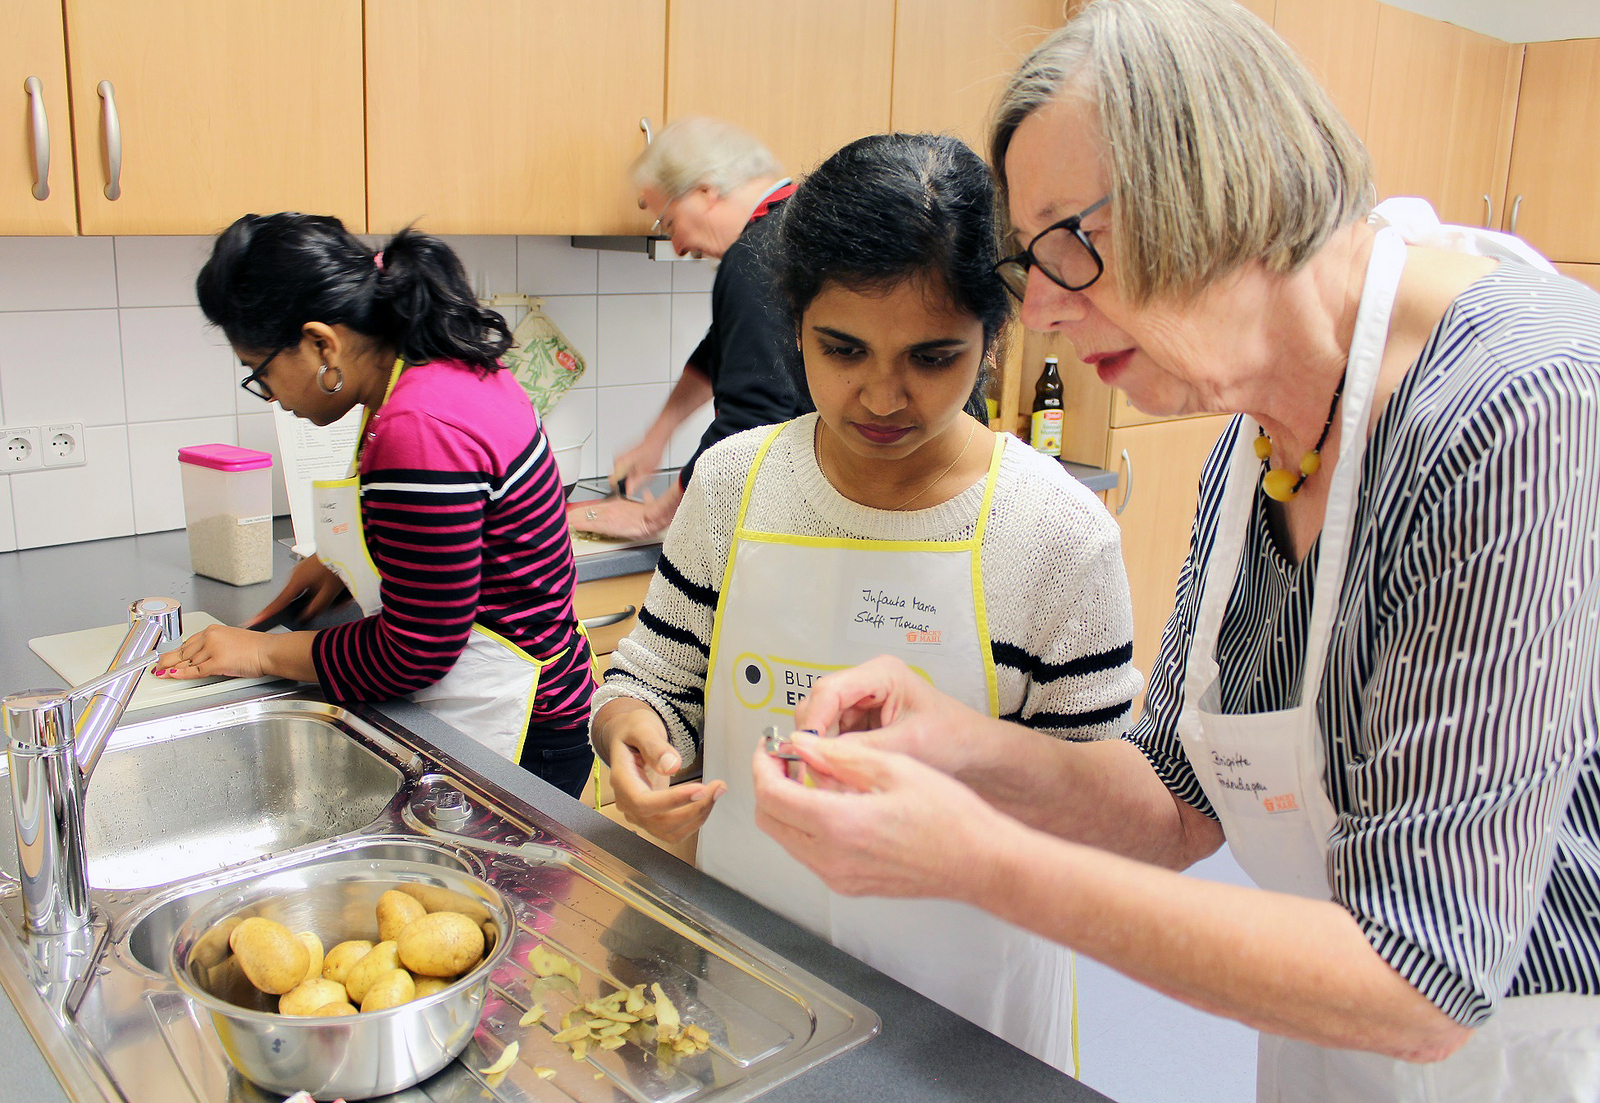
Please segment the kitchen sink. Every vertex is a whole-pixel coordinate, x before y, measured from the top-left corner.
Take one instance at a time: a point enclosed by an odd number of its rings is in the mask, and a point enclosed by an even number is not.
[[[74,1103],[280,1103],[234,1071],[214,1028],[168,975],[174,936],[199,909],[272,880],[299,881],[327,862],[426,863],[467,871],[499,888],[513,907],[512,950],[494,972],[475,1034],[460,1057],[424,1082],[388,1098],[391,1103],[513,1103],[564,1098],[603,1103],[739,1103],[876,1034],[880,1022],[872,1011],[737,933],[379,714],[328,704],[306,689],[125,726],[117,731],[89,784],[89,866],[94,922],[84,941],[50,953],[46,941],[20,942],[21,901],[13,879],[0,884],[0,980]],[[677,1059],[631,1044],[576,1060],[554,1039],[561,1015],[610,992],[640,983],[660,983],[687,1022],[702,1027],[711,1039],[708,1051]],[[581,970],[578,983],[553,985],[528,967],[528,952],[541,945],[568,958]],[[482,1074],[514,1041],[520,1053],[506,1074]],[[542,1021],[521,1022],[536,1002],[548,1011]],[[14,845],[6,838],[6,861],[15,869]]]
[[[207,722],[182,716],[127,725],[117,731],[92,774],[85,803],[85,836],[90,884],[99,889],[137,889],[166,884],[350,832],[374,821],[400,790],[405,776],[397,765],[350,738],[333,717],[290,713],[242,719],[224,715]],[[9,786],[0,789],[0,872],[14,880],[18,872]]]

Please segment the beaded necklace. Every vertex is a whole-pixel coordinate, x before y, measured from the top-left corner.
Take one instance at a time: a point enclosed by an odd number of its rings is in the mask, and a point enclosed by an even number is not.
[[[1298,478],[1288,469],[1270,469],[1272,450],[1270,438],[1258,424],[1258,436],[1254,442],[1254,452],[1262,462],[1263,473],[1261,480],[1262,491],[1275,501],[1286,502],[1294,498],[1310,476],[1320,469],[1320,451],[1329,433],[1342,393],[1345,378],[1342,373],[1331,402],[1326,422],[1316,443],[1300,460]]]

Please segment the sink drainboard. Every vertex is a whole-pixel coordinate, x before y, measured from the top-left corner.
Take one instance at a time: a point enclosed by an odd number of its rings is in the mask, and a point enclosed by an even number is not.
[[[109,920],[95,975],[65,1023],[51,1023],[83,1066],[62,1080],[83,1101],[280,1103],[281,1097],[245,1081],[232,1069],[210,1024],[190,1007],[165,973],[173,935],[189,914],[246,881],[321,861],[392,858],[454,865],[492,882],[514,902],[517,922],[511,954],[495,975],[476,1034],[461,1058],[427,1081],[389,1098],[396,1103],[456,1103],[545,1099],[651,1103],[743,1101],[872,1036],[879,1029],[876,1014],[656,886],[637,872],[438,754],[395,725],[296,693],[179,717],[183,740],[220,731],[290,729],[300,738],[325,741],[331,731],[381,768],[370,776],[395,778],[378,813],[337,835],[265,857],[245,853],[245,865],[150,889],[96,893],[97,911]],[[574,1061],[567,1046],[551,1041],[564,1011],[622,987],[660,982],[687,1021],[703,1027],[713,1039],[708,1052],[668,1062],[632,1044]],[[582,972],[577,988],[542,980],[526,968],[528,951],[540,943],[575,962]],[[450,822],[434,815],[441,794],[464,794],[470,813]],[[518,1062],[491,1083],[481,1074],[513,1040],[519,1043]],[[15,953],[0,953],[0,979],[17,1000]],[[133,747],[159,742],[159,732],[134,724]],[[543,1021],[524,1028],[518,1022],[536,1001],[547,1009]],[[535,1065],[557,1070],[549,1081],[534,1075]],[[100,771],[112,766],[121,742],[108,751]],[[16,900],[0,901],[14,925]]]

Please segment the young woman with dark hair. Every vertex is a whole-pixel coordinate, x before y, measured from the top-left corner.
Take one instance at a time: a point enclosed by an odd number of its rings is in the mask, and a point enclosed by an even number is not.
[[[898,134],[864,138],[837,152],[802,183],[783,211],[773,265],[787,299],[815,414],[731,437],[704,454],[669,532],[637,629],[617,648],[614,666],[597,696],[593,743],[610,764],[618,805],[632,821],[669,840],[699,829],[699,866],[931,998],[1061,1068],[1069,1060],[1069,963],[1060,948],[963,905],[851,898],[833,893],[757,829],[750,763],[768,724],[790,731],[792,710],[814,678],[883,653],[896,654],[940,687],[985,710],[1066,739],[1094,739],[1123,733],[1140,680],[1131,666],[1131,612],[1117,529],[1099,501],[1059,465],[966,412],[982,408],[981,370],[1010,314],[1007,292],[993,270],[999,256],[992,183],[979,157],[954,138]],[[703,779],[666,788],[664,778],[699,757]]]
[[[374,700],[406,696],[572,796],[583,789],[592,761],[586,727],[592,688],[588,647],[573,613],[575,571],[559,472],[541,423],[519,385],[497,362],[512,341],[501,317],[478,306],[456,255],[440,240],[405,229],[375,254],[334,218],[285,213],[241,218],[220,235],[196,282],[201,309],[224,333],[247,370],[244,389],[318,425],[332,424],[359,404],[366,415],[350,478],[317,484],[317,556],[299,563],[282,593],[255,618],[264,620],[304,594],[308,618],[348,596],[358,601],[365,618],[317,631],[269,634],[224,627],[209,628],[158,660],[157,675],[174,678],[267,674],[318,682],[333,700]]]

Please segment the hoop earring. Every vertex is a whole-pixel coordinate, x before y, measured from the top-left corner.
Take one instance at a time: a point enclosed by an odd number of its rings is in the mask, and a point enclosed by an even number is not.
[[[330,365],[324,363],[319,368],[316,379],[319,389],[324,393],[330,395],[339,393],[342,389],[343,384],[342,371],[335,367],[331,369],[339,372],[339,378],[331,388],[326,383],[325,376],[330,370]]]

